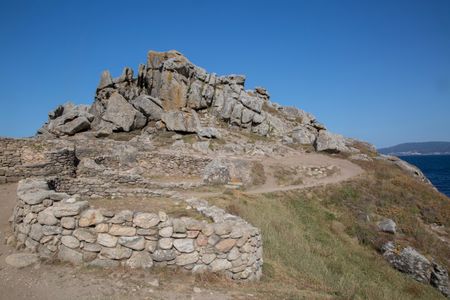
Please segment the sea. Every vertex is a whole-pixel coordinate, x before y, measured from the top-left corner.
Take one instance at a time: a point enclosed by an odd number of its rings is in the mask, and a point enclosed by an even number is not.
[[[400,156],[400,158],[418,167],[427,177],[434,185],[439,191],[445,194],[450,198],[450,155],[416,155],[412,156]]]

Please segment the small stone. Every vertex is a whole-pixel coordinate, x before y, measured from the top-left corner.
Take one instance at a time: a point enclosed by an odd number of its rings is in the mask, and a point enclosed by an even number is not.
[[[97,224],[95,228],[96,232],[101,233],[105,233],[109,231],[109,225],[104,223],[100,223],[102,224]]]
[[[109,222],[115,224],[119,224],[127,222],[131,222],[133,218],[133,212],[129,210],[123,210],[116,214],[115,215]]]
[[[35,219],[36,219],[37,215],[33,213],[32,214],[31,212],[27,214],[23,220],[24,223],[29,224]],[[51,225],[53,225],[52,223]]]
[[[131,268],[140,268],[147,269],[152,267],[153,265],[153,261],[150,254],[149,253],[144,251],[139,251],[141,252],[133,252],[133,253],[129,259],[125,262],[125,265]]]
[[[176,252],[173,250],[165,250],[157,249],[159,250],[155,250],[153,254],[151,255],[153,260],[158,262],[169,261],[170,261],[176,258]]]
[[[91,243],[85,243],[83,249],[83,250],[91,252],[100,252],[101,250],[101,246],[97,244]]]
[[[202,292],[200,288],[196,287],[194,287],[193,290],[194,293],[201,293]]]
[[[203,263],[208,264],[209,264],[216,258],[216,254],[212,253],[206,253],[204,254],[203,254],[201,259]]]
[[[138,228],[137,230],[137,234],[140,235],[145,236],[156,235],[158,233],[156,229],[148,229]]]
[[[103,246],[108,247],[114,247],[117,245],[118,239],[118,238],[109,234],[103,233],[99,233],[97,237],[97,243]]]
[[[168,217],[166,213],[162,211],[159,211],[158,214],[159,218],[161,222],[166,222],[168,219]]]
[[[88,266],[94,267],[107,268],[114,268],[119,266],[120,264],[120,262],[116,260],[108,259],[104,259],[98,258],[88,263]]]
[[[218,235],[215,234],[211,235],[208,239],[208,244],[212,246],[216,245],[220,240],[220,237]]]
[[[236,245],[236,240],[232,239],[224,239],[226,240],[222,240],[215,245],[215,247],[218,251],[223,252],[227,252]]]
[[[64,217],[67,216],[73,216],[77,215],[83,210],[88,207],[89,207],[89,205],[88,201],[76,201],[75,199],[71,198],[66,200],[64,201],[66,202],[61,202],[57,203],[53,206],[52,207],[54,216],[58,218]]]
[[[61,243],[67,247],[72,249],[77,248],[81,245],[80,244],[79,240],[72,236],[63,236],[61,239]]]
[[[78,229],[74,230],[73,234],[77,239],[81,241],[85,241],[88,243],[93,243],[96,241],[97,237],[95,233],[91,229],[83,228],[76,228]]]
[[[233,247],[229,253],[228,254],[227,259],[231,261],[236,260],[240,255],[240,253],[237,247]]]
[[[80,216],[79,222],[78,222],[80,227],[86,227],[98,224],[103,222],[105,219],[100,210],[96,209],[88,209],[84,211],[83,211]]]
[[[39,262],[39,258],[36,254],[24,253],[16,253],[9,255],[5,258],[5,262],[9,265],[18,268],[22,268],[35,264]]]
[[[202,247],[207,245],[208,243],[208,237],[201,233],[200,233],[197,238],[196,240],[197,246]]]
[[[169,226],[170,227],[165,227],[159,230],[159,235],[164,238],[167,238],[172,236],[173,232],[173,227]]]
[[[76,226],[76,222],[75,218],[71,217],[65,217],[61,218],[61,225],[63,228],[70,229],[74,229]]]
[[[136,228],[132,227],[124,226],[117,225],[116,224],[112,225],[109,231],[109,232],[111,235],[120,236],[132,236],[136,235]]]
[[[128,258],[132,255],[132,250],[128,248],[120,246],[118,246],[114,248],[102,248],[100,255],[105,258],[112,259],[116,259],[118,260]]]
[[[174,219],[173,222],[173,231],[176,233],[185,233],[186,231],[186,227],[184,222],[180,219]]]
[[[39,224],[33,224],[29,233],[29,237],[36,241],[41,241],[39,240],[43,237],[44,233],[43,227]]]
[[[216,234],[220,236],[223,235],[227,235],[231,233],[233,227],[231,223],[225,222],[221,223],[218,223],[214,224],[214,230]]]
[[[194,239],[199,235],[199,231],[192,230],[188,230],[186,233],[187,238]]]
[[[173,244],[173,239],[169,238],[163,238],[159,240],[158,243],[159,248],[164,249],[168,249],[172,248]]]
[[[156,250],[157,246],[157,241],[146,240],[145,245],[145,249],[151,253],[152,253]]]
[[[189,253],[195,251],[194,240],[190,239],[175,239],[173,243],[174,247],[179,251],[185,253]]]
[[[393,220],[389,219],[385,219],[377,223],[379,230],[386,232],[394,234],[396,233],[396,224]]]
[[[181,254],[176,257],[176,264],[182,266],[192,264],[197,262],[199,257],[198,252],[191,252],[193,253]]]
[[[83,251],[82,255],[83,257],[83,261],[86,262],[90,262],[97,258],[97,253],[88,251]]]
[[[145,247],[145,240],[143,237],[139,236],[135,236],[131,237],[120,237],[118,241],[119,244],[129,248],[135,250],[139,251],[144,249]]]
[[[53,208],[47,208],[45,209],[39,213],[37,219],[40,224],[45,225],[55,225],[58,223],[58,219],[54,216],[52,209]]]
[[[210,265],[212,273],[213,272],[217,272],[226,270],[232,268],[232,263],[225,259],[215,259]]]
[[[61,245],[59,249],[58,255],[58,259],[62,261],[70,262],[70,263],[78,265],[78,264],[82,264],[83,260],[82,254],[81,253],[67,247],[63,245]]]
[[[137,226],[146,229],[156,226],[160,221],[159,216],[155,214],[151,213],[136,213],[136,214],[133,219],[133,223]]]

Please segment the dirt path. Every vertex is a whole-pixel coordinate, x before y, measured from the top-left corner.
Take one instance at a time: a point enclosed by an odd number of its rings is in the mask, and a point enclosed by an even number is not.
[[[285,191],[305,188],[341,182],[360,175],[364,172],[363,169],[347,160],[328,156],[323,154],[311,153],[303,153],[277,159],[272,158],[261,160],[267,178],[265,184],[247,190],[246,193],[253,194],[268,193],[280,191]],[[321,178],[306,178],[302,184],[282,186],[278,185],[272,169],[273,166],[297,167],[312,166],[336,166],[339,171],[331,175]]]

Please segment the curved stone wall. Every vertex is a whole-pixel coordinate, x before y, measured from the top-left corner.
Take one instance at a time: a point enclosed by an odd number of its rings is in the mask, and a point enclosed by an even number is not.
[[[19,245],[39,254],[42,258],[53,259],[91,266],[106,267],[126,266],[132,268],[150,268],[154,266],[163,266],[174,265],[195,272],[222,272],[228,277],[238,280],[258,280],[262,273],[262,242],[259,230],[237,216],[232,215],[217,207],[208,205],[206,201],[194,198],[184,199],[186,203],[212,221],[199,221],[188,217],[174,218],[163,212],[156,213],[136,212],[126,210],[115,213],[102,209],[91,208],[88,201],[84,201],[65,193],[56,192],[46,179],[30,178],[20,181],[17,189],[18,201],[13,213],[12,222],[14,233]],[[173,193],[172,198],[183,199],[181,194]]]

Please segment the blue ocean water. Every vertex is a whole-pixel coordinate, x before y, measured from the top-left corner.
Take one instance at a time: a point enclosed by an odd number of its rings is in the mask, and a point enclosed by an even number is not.
[[[440,191],[450,197],[450,155],[417,155],[415,156],[401,156],[400,158],[418,167],[428,178],[434,185]]]

